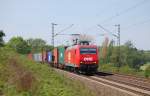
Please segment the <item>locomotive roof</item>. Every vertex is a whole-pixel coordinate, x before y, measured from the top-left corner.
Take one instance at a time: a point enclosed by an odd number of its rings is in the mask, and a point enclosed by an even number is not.
[[[77,48],[97,48],[97,46],[95,45],[73,45],[75,46],[71,46],[66,49],[67,50]]]

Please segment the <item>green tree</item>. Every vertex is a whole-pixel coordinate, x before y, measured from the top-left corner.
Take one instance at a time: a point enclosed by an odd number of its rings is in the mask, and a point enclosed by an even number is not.
[[[121,50],[120,55],[120,62],[121,66],[123,66],[127,65],[127,50],[125,46],[120,46],[120,52]]]
[[[44,49],[48,51],[52,51],[53,50],[53,46],[49,45],[45,45]]]
[[[126,48],[126,50],[127,54],[126,52],[127,57],[126,60],[127,64],[132,68],[139,69],[141,65],[142,66],[145,62],[144,57],[144,51],[139,50],[135,47],[133,45],[131,41],[127,41],[124,45]]]
[[[110,62],[112,63],[116,66],[118,66],[118,47],[114,47],[112,51],[112,53],[110,57]]]
[[[150,62],[150,51],[144,51],[144,58],[145,62]]]
[[[0,32],[0,47],[4,45],[3,36],[4,38],[5,34],[1,29]]]
[[[25,40],[21,37],[14,37],[12,38],[11,38],[7,44],[8,46],[12,48],[17,52],[22,54],[26,54],[30,52],[31,48],[30,48]]]
[[[112,39],[108,47],[107,58],[106,62],[109,63],[110,61],[110,57],[111,57],[114,45],[114,41]]]
[[[126,46],[128,48],[134,48],[134,47],[133,43],[129,40],[130,41],[125,42],[124,46]]]
[[[26,40],[28,44],[31,48],[33,53],[37,52],[41,52],[43,50],[49,50],[49,51],[53,49],[53,47],[49,45],[46,45],[46,42],[43,40],[38,38],[36,39],[31,39],[33,38]]]

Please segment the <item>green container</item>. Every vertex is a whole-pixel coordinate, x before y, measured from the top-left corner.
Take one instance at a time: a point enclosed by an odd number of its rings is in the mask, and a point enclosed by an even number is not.
[[[64,57],[65,58],[64,56],[65,52],[65,47],[63,45],[62,47],[58,47],[58,52],[59,56],[58,60],[59,64],[64,64],[64,59],[65,61]]]

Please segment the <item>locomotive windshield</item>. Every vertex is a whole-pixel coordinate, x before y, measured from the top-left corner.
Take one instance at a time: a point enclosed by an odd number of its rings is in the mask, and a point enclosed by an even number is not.
[[[80,54],[96,54],[96,48],[80,48]]]

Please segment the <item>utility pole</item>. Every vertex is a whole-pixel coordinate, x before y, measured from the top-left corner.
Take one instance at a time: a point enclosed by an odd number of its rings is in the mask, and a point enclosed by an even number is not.
[[[55,36],[60,35],[66,35],[64,34],[59,34],[62,32],[67,30],[73,26],[73,24],[72,24],[64,29],[60,31],[55,34],[54,32],[54,30],[55,32],[54,27],[59,24],[51,23],[52,25],[52,38],[51,42],[53,47],[54,47],[54,40]]]
[[[118,52],[119,50],[118,55],[118,68],[122,65],[120,64],[121,62],[120,61],[121,57],[120,53],[121,55],[120,48],[120,24],[116,24],[118,25],[114,25],[118,28],[118,34],[117,38],[118,40],[117,39],[118,43],[117,41],[118,48]]]
[[[118,30],[117,35],[112,33],[112,32],[105,28],[99,24],[97,26],[105,31],[110,33],[112,35],[117,38],[117,42],[118,50],[118,55],[117,59],[118,63],[117,68],[118,66],[118,70],[119,72],[119,68],[121,65],[121,60],[120,62],[121,57],[120,53],[121,54],[120,50],[121,52],[120,47],[120,24],[115,25],[117,28],[117,32]]]
[[[54,23],[50,23],[52,24],[52,38],[51,42],[53,47],[54,47],[54,26],[58,25]]]

